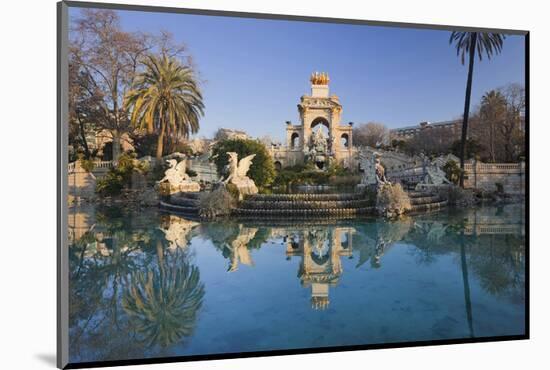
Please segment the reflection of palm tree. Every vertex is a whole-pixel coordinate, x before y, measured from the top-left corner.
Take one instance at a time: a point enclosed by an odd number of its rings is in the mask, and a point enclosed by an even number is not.
[[[460,239],[461,261],[461,265],[463,280],[464,289],[465,305],[468,323],[470,335],[470,337],[474,338],[473,323],[472,310],[471,303],[470,290],[467,265],[466,258],[464,242],[464,231],[462,231]]]
[[[171,266],[165,267],[163,262],[159,262],[159,268],[131,273],[129,284],[125,287],[122,299],[122,306],[139,334],[143,336],[143,340],[149,345],[158,344],[165,347],[176,342],[182,337],[191,335],[204,294],[204,287],[200,280],[199,269],[181,260]]]

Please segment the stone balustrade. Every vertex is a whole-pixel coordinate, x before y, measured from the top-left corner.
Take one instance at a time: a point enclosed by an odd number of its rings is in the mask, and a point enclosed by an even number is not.
[[[525,177],[526,167],[524,162],[518,163],[484,163],[475,161],[465,163],[465,188],[477,189],[491,191],[497,190],[497,184],[501,184],[503,188],[504,192],[511,194],[524,194],[525,190]],[[395,182],[407,183],[415,185],[423,180],[426,174],[426,167],[422,165],[417,165],[409,167],[395,170],[386,171],[386,176],[390,181]]]
[[[99,172],[103,173],[110,168],[114,166],[114,162],[112,161],[94,161],[94,168],[91,172],[96,176],[98,175],[97,174],[93,172]],[[77,162],[71,162],[70,164],[69,162],[67,169],[68,169],[68,173],[69,175],[74,173],[78,170],[79,166],[75,166]]]
[[[490,191],[498,190],[497,186],[500,185],[505,193],[512,194],[525,194],[525,185],[526,167],[525,162],[515,163],[485,163],[477,162],[465,163],[465,180],[464,184],[466,188],[472,188]]]

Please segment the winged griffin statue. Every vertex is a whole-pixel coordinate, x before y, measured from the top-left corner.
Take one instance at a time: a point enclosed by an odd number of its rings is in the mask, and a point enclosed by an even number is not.
[[[176,159],[170,159],[166,161],[170,166],[165,172],[165,176],[157,183],[159,184],[168,183],[170,188],[170,193],[179,191],[186,192],[194,192],[200,190],[200,185],[196,182],[192,181],[189,176],[186,172],[186,163],[185,159],[178,163]]]
[[[246,176],[252,164],[252,161],[256,154],[249,155],[243,158],[239,161],[237,152],[226,152],[229,157],[229,162],[226,168],[228,174],[226,179],[222,181],[225,184],[231,183],[237,187],[241,195],[248,194],[254,194],[258,192],[258,190],[253,180]]]
[[[160,183],[167,182],[171,185],[175,187],[179,186],[179,184],[185,180],[189,179],[189,177],[186,173],[186,164],[185,159],[178,163],[176,159],[171,159],[166,161],[170,167],[165,172],[165,176],[158,182]]]

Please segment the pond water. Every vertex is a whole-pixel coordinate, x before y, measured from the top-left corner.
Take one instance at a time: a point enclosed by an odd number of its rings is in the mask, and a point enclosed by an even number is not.
[[[320,347],[495,336],[522,335],[525,331],[525,240],[524,207],[517,205],[466,210],[450,210],[393,221],[366,218],[346,221],[260,221],[200,222],[152,210],[128,212],[118,208],[76,207],[70,213],[70,362],[79,362]]]

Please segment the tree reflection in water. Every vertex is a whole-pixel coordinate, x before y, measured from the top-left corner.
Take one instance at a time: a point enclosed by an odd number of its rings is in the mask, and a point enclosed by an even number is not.
[[[191,264],[192,255],[180,245],[185,236],[180,234],[176,240],[171,239],[170,224],[178,224],[179,218],[167,221],[165,217],[159,217],[157,223],[137,215],[130,216],[113,209],[101,209],[95,212],[95,224],[88,226],[92,230],[73,242],[70,248],[70,352],[72,357],[79,361],[93,360],[99,358],[103,360],[137,357],[141,358],[149,352],[156,352],[155,347],[165,347],[180,341],[191,334],[204,296],[204,286],[200,281],[199,269]],[[183,227],[187,232],[191,231],[193,227]]]
[[[329,305],[329,287],[337,287],[345,272],[343,267],[375,273],[384,267],[384,257],[394,248],[406,248],[417,264],[427,266],[437,262],[440,257],[449,256],[461,274],[469,335],[474,336],[475,307],[472,302],[470,286],[475,279],[476,285],[489,294],[517,304],[525,301],[525,244],[523,219],[515,217],[522,209],[506,207],[463,211],[446,211],[431,215],[408,217],[393,221],[370,219],[336,222],[331,220],[296,223],[289,221],[268,222],[252,221],[243,222],[235,221],[200,222],[173,215],[160,215],[155,212],[127,214],[111,209],[97,209],[85,217],[75,217],[72,243],[70,247],[70,353],[73,361],[86,361],[157,356],[185,344],[194,333],[205,295],[205,290],[191,245],[207,239],[227,261],[226,270],[238,275],[240,265],[254,266],[253,251],[259,252],[269,243],[284,244],[281,256],[300,259],[297,276],[302,286],[311,289],[311,308],[326,309]]]
[[[122,297],[122,307],[129,317],[131,325],[142,340],[146,342],[148,346],[158,345],[165,347],[179,341],[182,337],[186,337],[192,334],[198,311],[201,305],[204,294],[204,287],[200,282],[200,272],[195,266],[190,266],[186,260],[177,256],[170,256],[170,262],[166,262],[167,259],[159,260],[158,265],[131,273],[129,280],[125,287]]]

